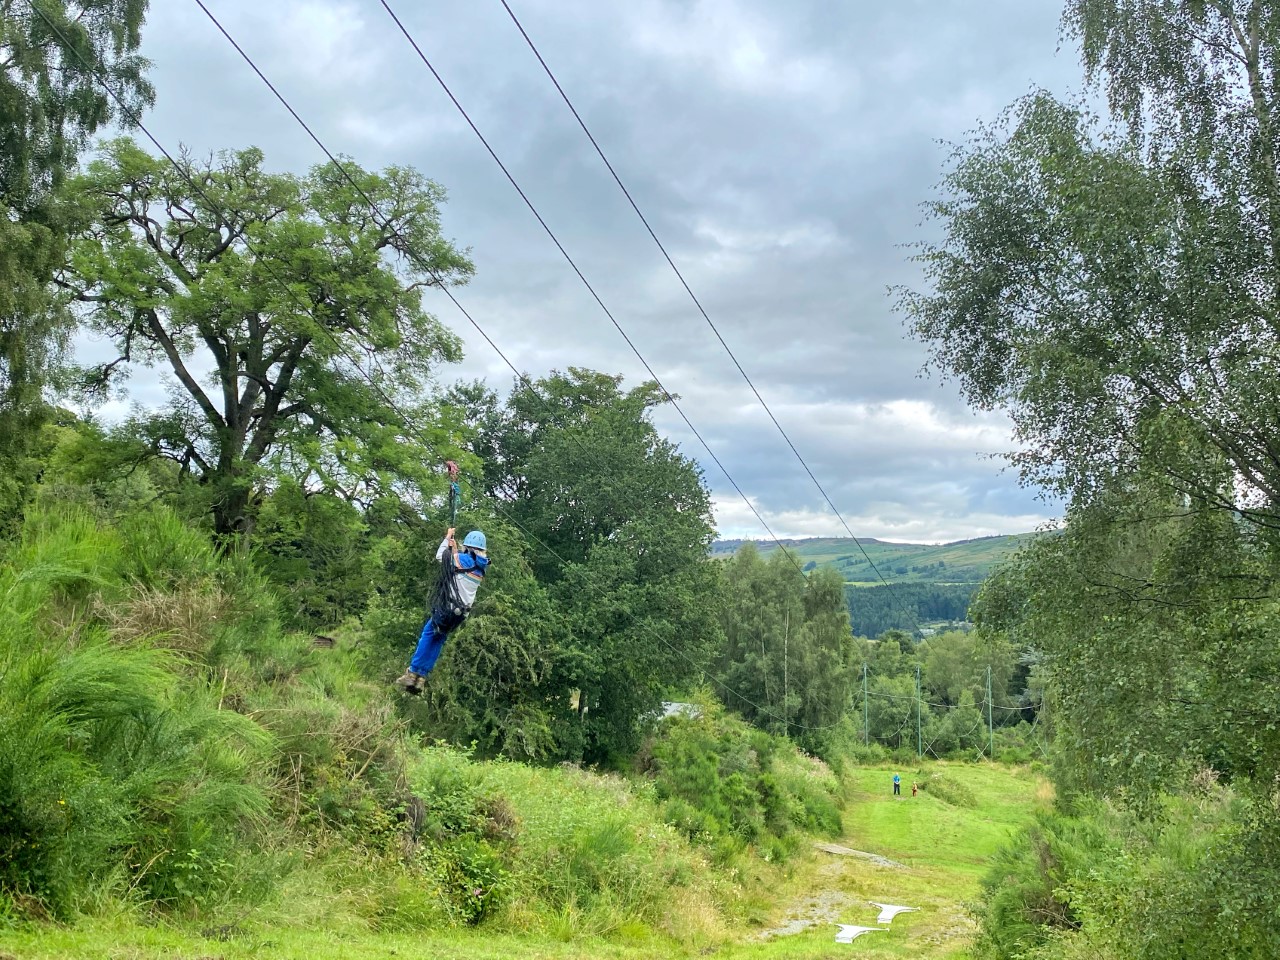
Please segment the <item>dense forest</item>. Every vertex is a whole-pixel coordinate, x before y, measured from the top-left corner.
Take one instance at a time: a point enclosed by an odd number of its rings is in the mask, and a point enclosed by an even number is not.
[[[872,538],[814,538],[772,541],[716,540],[712,545],[712,556],[724,559],[744,549],[756,549],[766,556],[780,548],[792,553],[805,572],[822,567],[838,572],[846,584],[846,599],[853,631],[858,636],[877,637],[889,630],[904,630],[921,636],[936,629],[964,625],[967,620],[969,603],[992,571],[1042,534],[1023,534],[1014,536],[987,537],[936,545],[883,542]]]
[[[889,583],[884,585],[860,587],[846,586],[845,593],[853,631],[861,636],[876,637],[889,630],[905,630],[913,634],[919,632],[923,624],[943,622],[960,623],[967,621],[970,603],[980,584]]]

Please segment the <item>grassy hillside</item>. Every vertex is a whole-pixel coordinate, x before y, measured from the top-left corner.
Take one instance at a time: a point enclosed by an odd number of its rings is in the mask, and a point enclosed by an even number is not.
[[[742,870],[775,869],[812,835],[839,835],[838,780],[828,767],[800,754],[791,742],[751,728],[707,701],[699,717],[679,717],[655,728],[632,777],[474,761],[465,751],[424,743],[410,732],[404,712],[414,704],[370,677],[361,628],[339,630],[331,647],[282,628],[274,596],[244,557],[219,555],[202,535],[162,508],[145,511],[117,525],[71,505],[31,516],[18,543],[0,560],[0,956],[104,956],[103,945],[134,941],[137,957],[176,942],[235,940],[239,952],[201,947],[190,956],[271,955],[268,946],[297,943],[285,956],[351,956],[344,945],[430,930],[439,935],[482,924],[492,932],[560,941],[608,937],[696,947],[722,939],[747,891]]]
[[[280,960],[458,957],[527,960],[722,956],[728,960],[858,955],[956,960],[967,956],[977,928],[966,907],[980,896],[980,878],[1004,843],[1050,801],[1049,788],[1027,768],[935,762],[920,769],[879,765],[851,769],[844,782],[845,829],[837,844],[887,858],[896,866],[812,848],[783,871],[758,862],[729,869],[703,864],[696,879],[676,877],[676,891],[662,924],[676,936],[656,931],[640,917],[600,927],[601,916],[624,917],[628,898],[665,879],[648,868],[675,854],[670,834],[655,822],[643,827],[649,801],[621,780],[562,770],[538,771],[516,764],[479,764],[470,769],[477,782],[499,787],[512,798],[539,851],[578,834],[595,838],[579,854],[610,863],[614,846],[632,847],[624,868],[637,871],[614,895],[614,913],[585,914],[569,904],[546,925],[519,927],[488,921],[477,927],[454,927],[424,922],[371,926],[357,913],[370,898],[394,896],[371,890],[344,900],[317,887],[295,889],[291,915],[281,905],[230,928],[143,925],[127,914],[89,919],[71,928],[52,926],[0,932],[0,950],[28,960],[57,960],[102,955],[154,960],[167,956]],[[837,923],[876,925],[874,900],[920,908],[895,919],[886,932],[861,937],[852,948],[833,944]],[[919,796],[894,798],[887,787],[894,770],[925,785]],[[623,822],[641,830],[636,837],[612,835],[609,826]],[[545,874],[548,882],[573,882],[571,860],[563,872]],[[593,818],[600,818],[600,830],[587,829]]]
[[[734,960],[856,956],[964,960],[969,957],[978,926],[968,910],[981,894],[982,879],[1000,850],[1052,801],[1051,787],[1032,770],[983,764],[933,763],[921,767],[865,766],[851,770],[846,783],[846,831],[840,846],[886,858],[889,864],[854,855],[820,851],[796,873],[785,896],[780,897],[764,931],[725,953]],[[917,907],[917,912],[901,914],[883,931],[859,937],[851,947],[834,944],[836,923],[876,927],[877,910],[872,901]],[[893,797],[889,786],[894,772],[923,786],[918,796]]]
[[[834,566],[842,572],[847,583],[868,586],[887,582],[978,583],[985,579],[998,563],[1041,533],[1025,533],[1016,535],[986,537],[937,545],[896,543],[867,538],[815,538],[781,541],[803,564],[814,563],[820,566]],[[712,545],[712,556],[727,557],[736,552],[745,540],[720,540]],[[771,541],[752,541],[763,554],[779,548]]]
[[[78,506],[34,514],[0,566],[0,960],[97,956],[238,958],[439,957],[687,957],[739,951],[784,957],[830,936],[830,928],[762,946],[749,939],[771,929],[791,901],[814,886],[851,883],[856,864],[827,871],[811,844],[842,840],[895,855],[895,831],[858,832],[884,815],[925,816],[948,836],[975,835],[962,857],[982,859],[1004,820],[1020,818],[1028,796],[1020,775],[953,765],[955,780],[994,776],[1003,786],[930,791],[912,807],[876,812],[884,772],[853,768],[846,748],[828,765],[704,700],[699,716],[678,716],[650,729],[645,746],[621,774],[476,760],[463,750],[421,740],[406,724],[407,701],[369,679],[361,627],[349,624],[330,647],[282,627],[274,596],[244,557],[219,555],[202,536],[159,507],[113,524]],[[952,884],[965,865],[930,863],[913,889],[945,918],[968,887]],[[931,934],[914,946],[960,943],[969,933],[947,922],[942,940]],[[927,828],[899,823],[913,837]],[[848,902],[855,920],[867,907]]]

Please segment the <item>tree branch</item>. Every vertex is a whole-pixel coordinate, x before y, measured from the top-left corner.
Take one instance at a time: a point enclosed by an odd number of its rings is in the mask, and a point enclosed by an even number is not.
[[[245,457],[249,462],[256,463],[264,456],[274,438],[280,418],[280,403],[290,386],[299,361],[312,340],[308,337],[304,337],[296,341],[294,347],[285,358],[279,375],[273,388],[266,392],[262,415],[246,450]]]
[[[226,429],[226,422],[186,367],[178,350],[153,308],[147,308],[142,314],[152,335],[161,346],[177,377],[200,407],[211,424],[218,430]]]

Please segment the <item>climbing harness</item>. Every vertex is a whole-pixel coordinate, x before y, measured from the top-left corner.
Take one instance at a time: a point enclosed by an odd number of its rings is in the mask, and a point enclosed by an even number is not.
[[[458,590],[452,552],[447,552],[441,563],[441,569],[431,603],[431,618],[439,629],[446,633],[451,631],[462,623],[468,611]]]

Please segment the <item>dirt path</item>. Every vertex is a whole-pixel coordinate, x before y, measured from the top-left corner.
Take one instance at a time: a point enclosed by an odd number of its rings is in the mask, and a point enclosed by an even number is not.
[[[958,764],[930,767],[930,776],[941,777],[944,785],[932,793],[923,789],[918,797],[894,797],[884,786],[893,771],[889,768],[852,771],[845,834],[839,843],[815,843],[815,855],[796,879],[803,892],[790,898],[771,924],[748,939],[755,957],[833,957],[832,951],[851,949],[834,943],[838,924],[877,927],[878,902],[918,907],[918,911],[895,917],[882,934],[857,939],[858,956],[951,959],[966,957],[979,927],[968,906],[980,900],[980,880],[996,851],[1030,816],[1042,799],[1042,779],[1026,770],[985,765]]]
[[[793,935],[816,926],[834,927],[839,924],[854,924],[871,925],[875,922],[866,916],[869,910],[873,915],[878,908],[840,889],[848,868],[844,858],[854,857],[880,868],[891,869],[907,869],[904,865],[883,856],[831,843],[815,843],[815,849],[829,858],[815,870],[814,876],[819,882],[816,889],[791,902],[781,922],[756,934],[752,939],[762,941]]]

